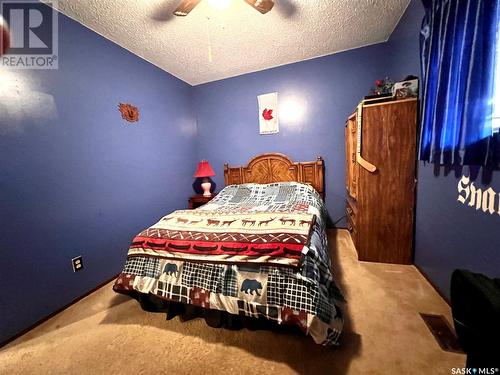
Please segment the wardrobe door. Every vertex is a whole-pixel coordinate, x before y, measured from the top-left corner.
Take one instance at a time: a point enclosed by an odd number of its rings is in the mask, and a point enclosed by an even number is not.
[[[373,174],[360,167],[358,199],[360,215],[358,246],[359,260],[377,261],[381,262],[411,264],[413,259],[413,228],[415,184],[416,132],[416,114],[417,104],[416,100],[367,105],[363,109],[362,144],[362,154],[364,159],[376,166],[377,170]]]

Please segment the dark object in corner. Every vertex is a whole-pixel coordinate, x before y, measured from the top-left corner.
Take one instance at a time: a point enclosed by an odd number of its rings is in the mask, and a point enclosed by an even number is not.
[[[420,313],[420,315],[433,335],[440,346],[442,350],[446,351],[459,353],[463,353],[460,347],[460,345],[455,334],[454,333],[443,315],[437,315]]]
[[[459,341],[467,356],[466,367],[479,368],[500,368],[500,279],[491,279],[483,275],[464,270],[455,270],[452,275],[451,282],[451,303],[454,322]]]

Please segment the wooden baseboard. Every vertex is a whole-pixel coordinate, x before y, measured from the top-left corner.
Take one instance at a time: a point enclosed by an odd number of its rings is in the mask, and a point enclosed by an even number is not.
[[[432,280],[418,265],[414,264],[413,264],[415,267],[421,274],[429,283],[433,288],[450,307],[451,307],[451,304],[449,298],[440,291]]]
[[[104,286],[117,278],[119,274],[117,274],[112,277],[101,283],[97,286],[74,300],[45,317],[39,320],[27,328],[18,333],[4,341],[0,343],[0,348],[1,348],[11,342],[30,331],[68,308],[81,300],[91,294],[98,290]]]

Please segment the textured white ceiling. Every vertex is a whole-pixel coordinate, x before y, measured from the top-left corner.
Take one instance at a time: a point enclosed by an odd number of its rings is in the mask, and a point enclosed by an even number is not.
[[[222,10],[217,10],[204,0],[186,17],[176,17],[171,15],[179,0],[58,0],[58,7],[61,12],[188,83],[195,85],[302,60],[308,59],[387,40],[407,6],[410,0],[275,0],[275,6],[269,13],[262,15],[242,0],[232,0],[229,6]],[[212,49],[212,62],[209,61],[209,44]]]

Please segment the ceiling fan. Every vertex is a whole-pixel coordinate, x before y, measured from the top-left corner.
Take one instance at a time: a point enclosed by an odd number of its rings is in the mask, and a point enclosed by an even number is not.
[[[173,13],[177,16],[187,16],[202,0],[181,0],[179,5]],[[274,5],[274,1],[270,0],[243,0],[255,9],[259,11],[260,13],[264,14],[268,12],[272,9]]]

